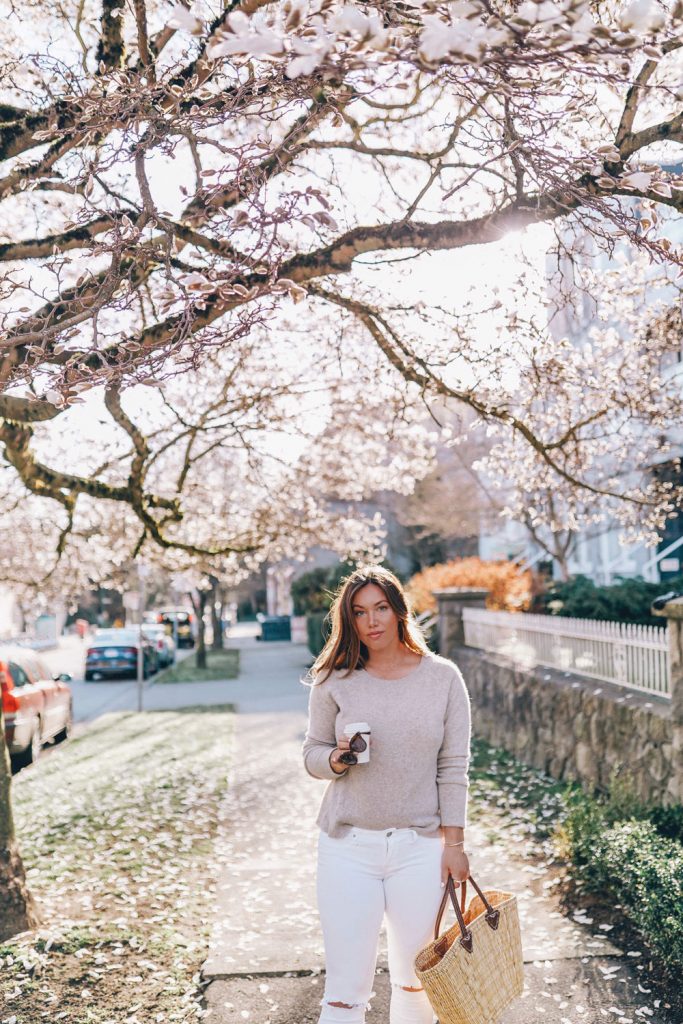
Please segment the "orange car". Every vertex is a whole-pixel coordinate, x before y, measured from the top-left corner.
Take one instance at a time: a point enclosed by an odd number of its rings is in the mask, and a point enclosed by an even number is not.
[[[46,741],[68,739],[72,726],[73,702],[69,674],[61,674],[55,677],[36,653],[22,647],[0,647],[0,682],[6,742],[15,767],[22,767],[35,761]]]

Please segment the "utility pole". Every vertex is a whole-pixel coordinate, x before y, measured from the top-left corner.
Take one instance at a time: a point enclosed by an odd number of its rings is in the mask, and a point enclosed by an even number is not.
[[[138,636],[137,679],[137,709],[140,713],[143,709],[144,669],[144,635],[143,630],[144,614],[146,602],[145,580],[149,571],[148,567],[142,562],[137,562],[138,588],[139,627]]]

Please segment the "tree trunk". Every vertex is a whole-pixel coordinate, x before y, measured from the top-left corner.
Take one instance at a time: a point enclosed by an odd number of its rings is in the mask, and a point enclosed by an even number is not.
[[[560,574],[560,578],[562,582],[568,582],[570,578],[570,573],[567,558],[563,553],[556,555],[556,559]]]
[[[211,608],[212,630],[212,650],[222,650],[224,645],[223,640],[223,594],[218,579],[212,576]]]
[[[561,581],[565,582],[570,578],[569,561],[577,542],[577,534],[570,530],[552,532],[548,541],[532,524],[530,518],[526,516],[524,520],[527,529],[534,540],[557,564],[560,572]],[[549,510],[554,514],[553,501],[549,501]]]
[[[576,535],[570,531],[564,531],[561,533],[552,535],[556,546],[555,556],[560,572],[561,581],[566,582],[570,579],[569,560],[576,545]]]
[[[207,669],[207,659],[204,616],[206,605],[210,592],[197,589],[190,594],[197,622],[196,653],[195,663],[198,669]]]
[[[16,842],[11,801],[11,764],[5,740],[4,722],[0,698],[0,941],[37,926],[39,921],[32,898],[28,889],[23,865]]]

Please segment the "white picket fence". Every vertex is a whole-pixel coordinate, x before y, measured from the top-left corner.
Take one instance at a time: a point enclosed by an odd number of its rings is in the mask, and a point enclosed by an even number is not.
[[[543,665],[588,676],[666,697],[670,696],[667,628],[624,623],[522,613],[513,613],[471,608],[464,608],[463,614],[466,645],[503,654],[526,666]]]

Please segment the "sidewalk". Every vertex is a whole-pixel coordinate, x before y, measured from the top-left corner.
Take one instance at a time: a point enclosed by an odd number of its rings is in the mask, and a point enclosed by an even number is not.
[[[316,812],[326,783],[309,778],[302,767],[301,746],[305,732],[308,690],[298,682],[311,658],[303,646],[281,643],[261,644],[246,635],[229,641],[241,648],[242,668],[240,678],[224,686],[238,710],[231,784],[223,811],[222,874],[217,883],[217,906],[208,956],[203,968],[210,1024],[316,1024],[322,999],[324,959],[315,899]],[[563,917],[547,891],[546,869],[520,861],[510,843],[491,841],[495,822],[481,821],[467,830],[474,875],[485,883],[512,890],[519,896],[528,991],[505,1016],[504,1024],[592,1024],[609,1020],[626,1024],[664,1024],[668,1017],[650,1003],[645,979],[639,976],[636,958],[614,947],[601,933]],[[367,1024],[388,1024],[389,985],[384,932],[379,943],[378,971]]]

